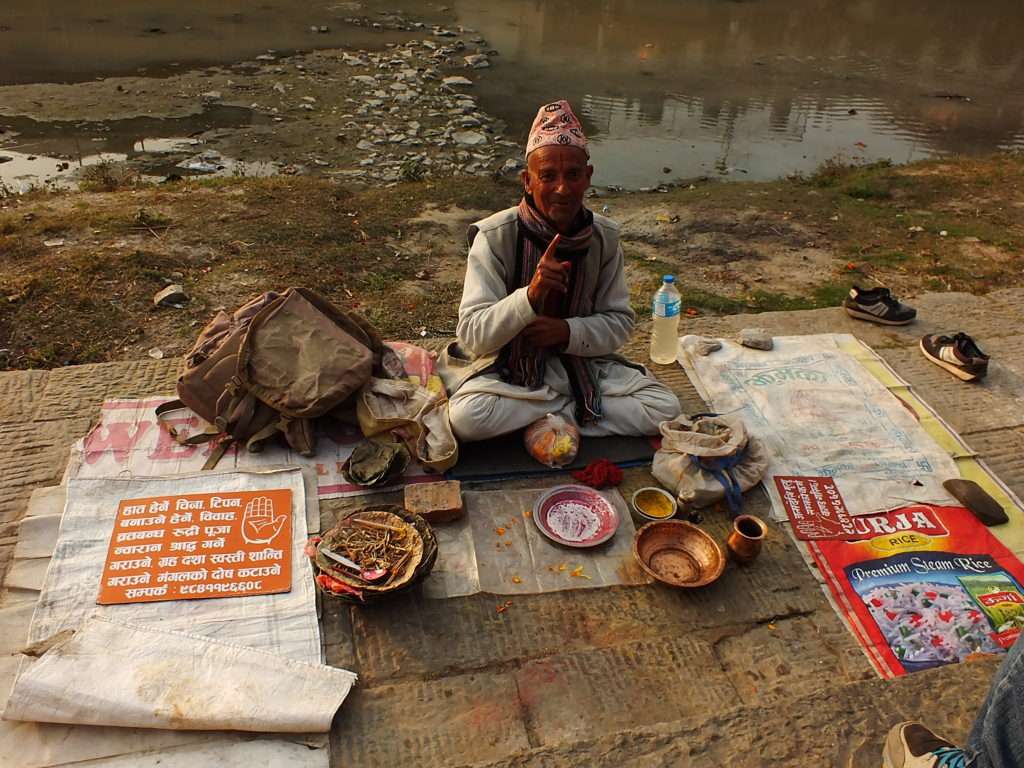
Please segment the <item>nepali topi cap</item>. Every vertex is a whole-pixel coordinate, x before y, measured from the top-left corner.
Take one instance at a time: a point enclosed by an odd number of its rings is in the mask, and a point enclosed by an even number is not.
[[[526,148],[526,155],[541,147],[551,145],[574,146],[583,150],[589,159],[586,137],[581,123],[566,99],[546,104],[539,109],[531,127]]]

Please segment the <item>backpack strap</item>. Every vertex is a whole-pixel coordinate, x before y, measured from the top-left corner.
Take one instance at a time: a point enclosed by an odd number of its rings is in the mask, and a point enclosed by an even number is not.
[[[256,396],[246,388],[237,376],[233,376],[225,388],[217,403],[217,415],[214,423],[220,430],[238,436],[243,436],[247,434],[256,412],[258,402]]]
[[[253,434],[246,442],[246,448],[251,452],[260,452],[262,449],[262,444],[269,439],[282,430],[282,420],[274,420],[262,429]]]
[[[158,424],[180,445],[193,446],[207,443],[213,440],[222,433],[216,426],[210,425],[203,431],[183,438],[175,427],[165,420],[166,414],[176,411],[188,409],[186,405],[179,399],[175,399],[162,404],[155,409]]]
[[[227,437],[219,442],[210,455],[201,469],[205,471],[213,469],[231,446],[236,442],[233,438]]]

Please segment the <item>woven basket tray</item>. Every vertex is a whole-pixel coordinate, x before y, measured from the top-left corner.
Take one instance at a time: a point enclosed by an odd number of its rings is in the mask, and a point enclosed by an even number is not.
[[[357,604],[370,604],[384,600],[393,595],[408,591],[424,579],[431,571],[436,561],[438,550],[436,538],[428,523],[420,516],[406,511],[401,506],[381,504],[355,510],[347,515],[336,526],[325,533],[312,560],[316,575],[325,574],[347,585],[353,591],[338,593],[324,587],[318,579],[317,588],[329,597]],[[339,528],[345,526],[348,519],[355,515],[366,515],[372,512],[384,512],[392,514],[414,528],[422,542],[422,551],[409,562],[399,575],[386,585],[367,585],[352,573],[334,564],[319,552],[319,547],[325,545],[329,546]]]

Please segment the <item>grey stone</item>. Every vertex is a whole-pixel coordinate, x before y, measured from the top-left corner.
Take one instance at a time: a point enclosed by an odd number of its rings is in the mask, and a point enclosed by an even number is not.
[[[477,131],[459,131],[452,134],[452,138],[457,144],[468,146],[474,146],[486,143],[487,137],[483,134]]]
[[[521,160],[516,158],[507,158],[498,171],[503,175],[513,173],[519,170],[524,166]]]
[[[473,86],[473,81],[468,78],[461,76],[449,76],[442,79],[442,84],[449,87],[468,86]]]
[[[754,349],[765,350],[771,350],[773,346],[772,336],[763,328],[745,328],[740,331],[740,343],[744,346]]]
[[[693,348],[699,356],[706,356],[722,348],[722,343],[716,339],[705,337],[694,337]],[[768,343],[771,344],[770,338]]]
[[[490,65],[489,61],[486,55],[480,54],[473,54],[464,57],[465,62],[469,67],[480,69],[489,67]]]
[[[189,301],[189,297],[181,284],[172,284],[163,289],[153,296],[153,305],[167,307],[179,307]]]

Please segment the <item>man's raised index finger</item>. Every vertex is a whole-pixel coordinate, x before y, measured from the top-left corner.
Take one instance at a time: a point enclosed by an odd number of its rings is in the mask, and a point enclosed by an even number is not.
[[[543,256],[543,258],[554,258],[555,253],[561,238],[561,234],[556,234],[553,239],[552,239]]]

